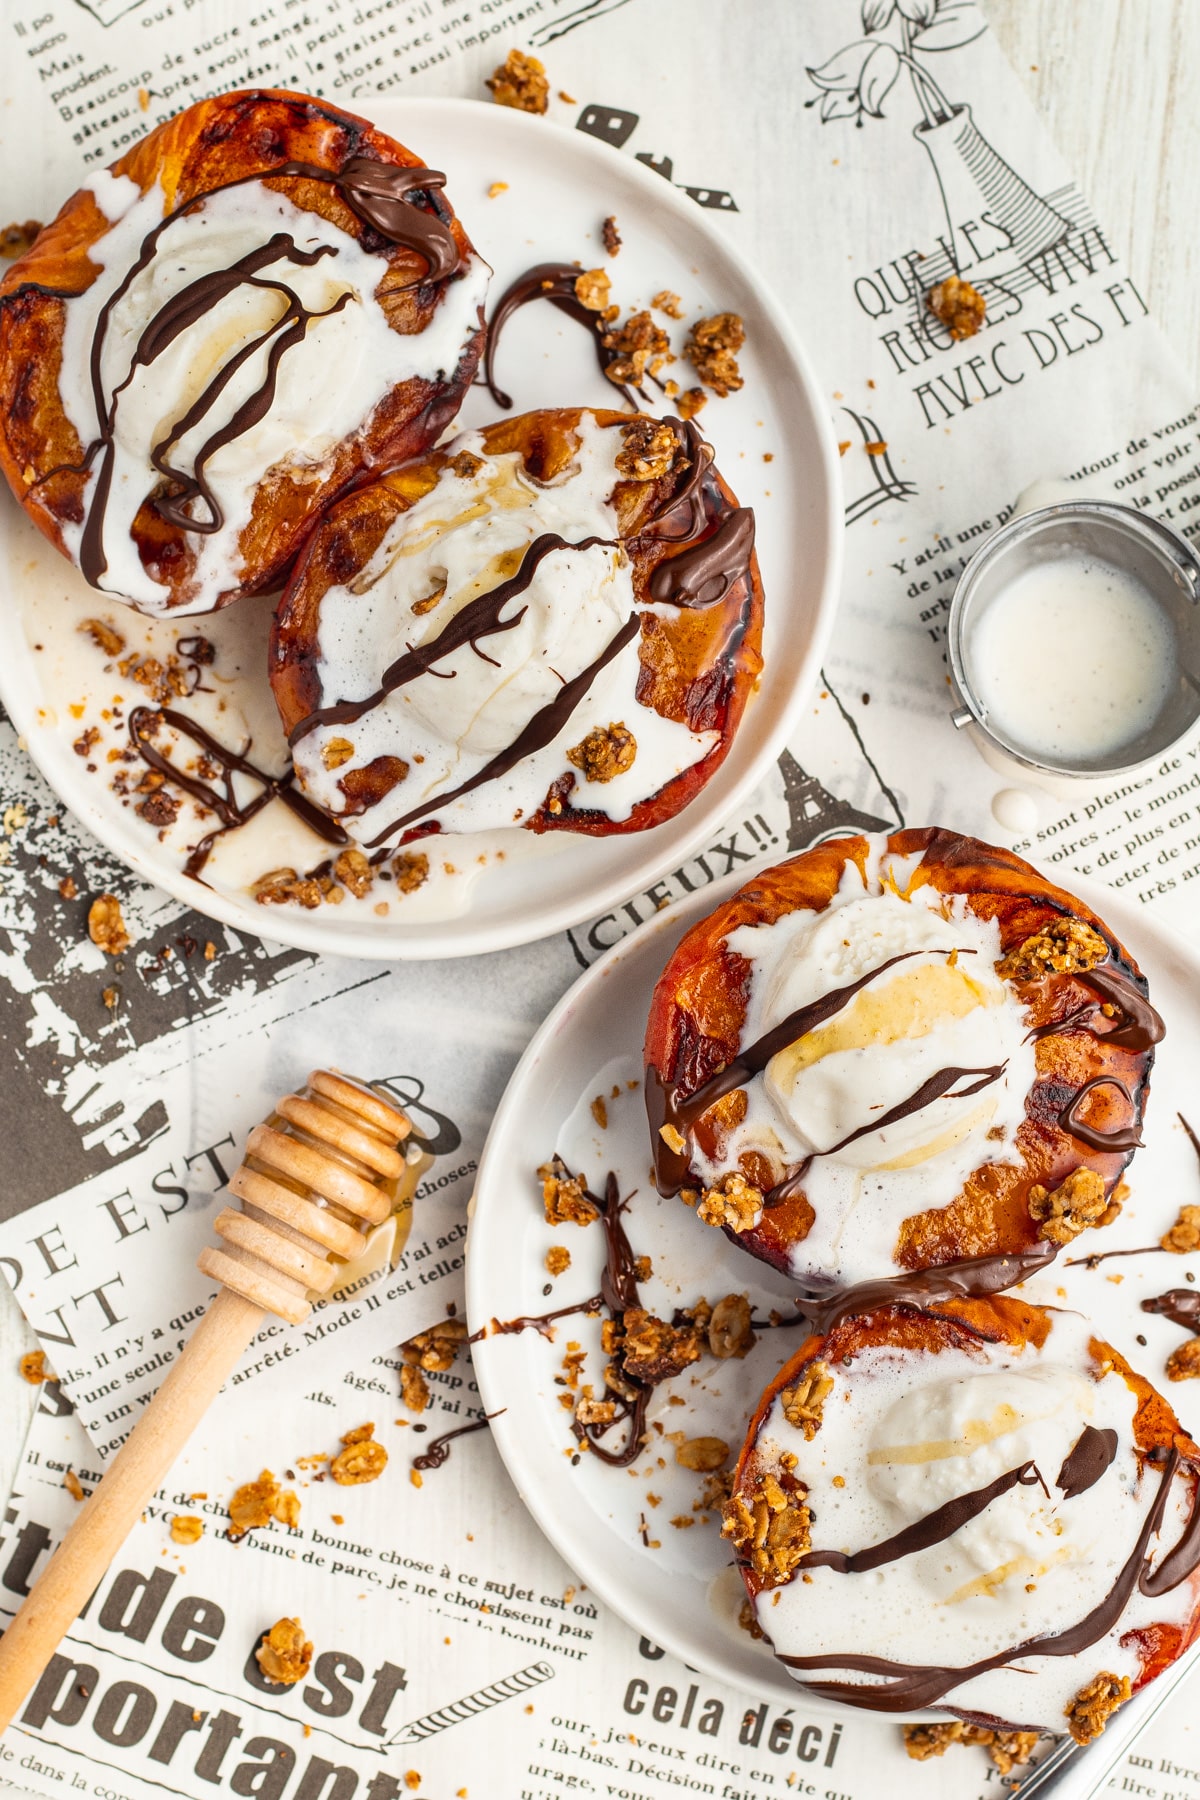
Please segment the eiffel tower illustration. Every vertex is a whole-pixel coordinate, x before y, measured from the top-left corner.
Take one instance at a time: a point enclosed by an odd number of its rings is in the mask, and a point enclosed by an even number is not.
[[[787,849],[793,854],[836,836],[861,833],[877,833],[893,829],[898,821],[889,821],[861,811],[833,795],[803,769],[786,749],[778,759],[788,811]]]

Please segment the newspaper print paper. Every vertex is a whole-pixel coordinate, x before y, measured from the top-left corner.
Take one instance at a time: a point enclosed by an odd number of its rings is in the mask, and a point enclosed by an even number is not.
[[[1045,137],[971,0],[900,9],[850,0],[758,0],[751,29],[737,0],[382,0],[278,0],[248,8],[211,0],[14,0],[8,12],[3,216],[47,216],[88,166],[103,163],[183,104],[230,86],[269,82],[309,89],[369,112],[371,92],[481,94],[481,79],[516,41],[548,61],[555,118],[616,143],[715,211],[783,298],[823,377],[844,457],[849,549],[841,614],[810,720],[743,817],[715,825],[706,847],[652,891],[556,940],[471,964],[376,970],[245,939],[141,885],[77,832],[4,727],[0,952],[11,1178],[0,1198],[0,1261],[92,1439],[91,1469],[116,1447],[209,1296],[193,1265],[232,1155],[273,1094],[325,1059],[395,1080],[439,1154],[418,1195],[407,1263],[317,1310],[310,1333],[264,1332],[222,1408],[228,1422],[311,1405],[369,1367],[393,1372],[397,1338],[431,1321],[413,1302],[456,1297],[472,1166],[507,1074],[536,1023],[582,965],[684,891],[843,831],[931,820],[1009,842],[989,811],[1000,782],[949,724],[942,627],[954,579],[971,550],[1035,478],[1065,475],[1082,491],[1114,492],[1186,531],[1200,476],[1194,413],[1180,375],[1113,249]],[[1073,870],[1107,879],[1186,927],[1200,861],[1200,760],[1190,744],[1151,774],[1065,808],[1043,799],[1037,832],[1014,846],[1067,882]],[[683,1759],[693,1790],[868,1795],[880,1779],[946,1797],[996,1787],[974,1755],[917,1768],[897,1754],[893,1727],[851,1718],[833,1762],[799,1756],[801,1705],[787,1753],[724,1753],[738,1773]],[[601,1792],[676,1792],[673,1766],[591,1773],[564,1725],[551,1744],[531,1745],[520,1708],[490,1714],[472,1793],[563,1792],[567,1774]],[[446,1507],[412,1514],[409,1530],[433,1563],[462,1535],[464,1465],[497,1521],[492,1580],[525,1586],[527,1565],[569,1580],[521,1514],[488,1446],[477,1439],[440,1476]],[[641,1717],[598,1701],[646,1659],[625,1627],[600,1617],[581,1698],[551,1714],[603,1734]],[[118,1016],[103,1007],[104,960],[84,934],[87,896],[117,892],[134,929]],[[924,289],[955,265],[989,297],[980,337],[955,346],[924,313]],[[42,1787],[104,1783],[73,1747],[56,1775],[48,1742],[34,1766],[4,1772]],[[267,1604],[267,1586],[242,1582],[229,1633],[251,1642]],[[458,1764],[434,1744],[419,1767],[429,1792],[454,1793]],[[211,1793],[211,1784],[182,1762],[156,1778],[173,1792]],[[384,1660],[388,1628],[340,1625]],[[341,1609],[341,1589],[313,1582],[311,1608]],[[1200,1789],[1181,1747],[1162,1773]],[[483,1686],[509,1675],[508,1663],[480,1652]],[[215,1582],[222,1555],[254,1555],[205,1536]],[[654,1731],[679,1747],[697,1741],[665,1723]],[[21,1477],[26,1509],[36,1490],[34,1462]],[[366,1543],[384,1544],[390,1525],[373,1519]],[[648,1684],[689,1690],[684,1670]],[[386,1514],[383,1485],[360,1493]],[[279,1791],[276,1774],[243,1791]]]

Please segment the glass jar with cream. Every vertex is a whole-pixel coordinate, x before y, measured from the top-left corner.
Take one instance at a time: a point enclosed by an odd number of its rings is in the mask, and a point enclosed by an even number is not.
[[[986,758],[995,768],[1052,786],[1095,783],[1153,760],[1184,736],[1200,718],[1200,562],[1188,542],[1162,523],[1116,503],[1080,500],[1040,508],[1016,517],[987,540],[965,568],[955,591],[948,622],[949,661],[960,704],[951,717],[957,726],[970,728]]]

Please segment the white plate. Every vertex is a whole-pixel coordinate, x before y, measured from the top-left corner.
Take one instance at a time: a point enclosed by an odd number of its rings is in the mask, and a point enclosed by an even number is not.
[[[787,1306],[788,1282],[652,1189],[641,1089],[643,1031],[653,984],[683,932],[742,884],[736,876],[677,906],[623,941],[585,973],[548,1017],[519,1063],[494,1118],[478,1173],[467,1252],[467,1305],[472,1332],[487,1322],[562,1306],[596,1292],[604,1255],[601,1227],[546,1226],[534,1170],[556,1150],[598,1190],[608,1167],[620,1172],[623,1193],[636,1188],[625,1222],[635,1252],[651,1254],[656,1275],[642,1288],[644,1303],[660,1317],[699,1298],[748,1291],[758,1316]],[[715,1523],[676,1530],[668,1520],[689,1514],[700,1478],[674,1465],[672,1443],[651,1444],[635,1464],[640,1480],[585,1454],[573,1465],[570,1420],[555,1382],[568,1340],[596,1347],[599,1325],[579,1316],[560,1321],[554,1344],[532,1331],[483,1339],[472,1350],[485,1410],[498,1413],[491,1431],[516,1487],[541,1528],[583,1581],[634,1627],[690,1665],[758,1694],[794,1703],[802,1689],[735,1623],[743,1592]],[[1108,890],[1077,883],[1074,890],[1106,918],[1140,964],[1169,1026],[1154,1067],[1145,1141],[1130,1167],[1131,1196],[1117,1224],[1085,1236],[1024,1290],[1031,1299],[1080,1306],[1152,1381],[1162,1382],[1165,1357],[1184,1337],[1167,1320],[1139,1313],[1139,1298],[1183,1283],[1185,1263],[1165,1253],[1105,1262],[1094,1270],[1063,1267],[1064,1256],[1156,1243],[1184,1203],[1200,1202],[1200,1165],[1177,1120],[1177,1108],[1200,1129],[1195,1070],[1200,1064],[1200,956],[1142,910]],[[704,1360],[657,1392],[648,1415],[670,1431],[722,1437],[737,1451],[758,1395],[804,1336],[803,1327],[765,1332],[745,1362]],[[600,1132],[590,1115],[590,1098],[630,1079],[638,1084],[610,1107],[608,1129]],[[573,1265],[543,1297],[545,1251],[552,1242],[569,1247]],[[1200,1426],[1200,1390],[1189,1386],[1170,1390],[1185,1425]],[[592,1354],[585,1376],[600,1394],[603,1358]],[[644,1514],[658,1550],[643,1545],[638,1522]],[[805,1707],[834,1714],[840,1710],[804,1694]],[[647,1489],[663,1496],[658,1508],[647,1505]]]
[[[145,697],[129,683],[101,676],[102,660],[75,631],[80,619],[100,613],[128,633],[131,647],[158,652],[198,630],[218,645],[218,669],[237,667],[237,700],[255,732],[255,755],[270,767],[271,736],[282,747],[264,672],[270,602],[244,601],[219,615],[159,624],[102,599],[40,536],[6,493],[0,509],[0,548],[11,575],[0,620],[0,697],[51,786],[89,829],[139,875],[227,924],[306,949],[388,960],[466,955],[535,940],[614,906],[684,860],[717,818],[730,815],[767,772],[796,722],[816,674],[834,612],[840,571],[842,525],[838,458],[823,398],[783,312],[709,214],[648,168],[588,135],[487,103],[436,99],[382,99],[368,108],[374,121],[448,174],[447,188],[474,242],[494,268],[493,299],[524,269],[547,259],[602,261],[601,218],[615,213],[625,243],[610,266],[615,301],[642,306],[663,287],[681,294],[689,318],[734,309],[746,320],[745,390],[725,400],[712,397],[700,420],[731,486],[758,514],[758,551],[766,596],[765,672],[725,763],[693,806],[654,831],[606,840],[507,832],[502,861],[461,839],[439,839],[427,886],[401,899],[392,888],[387,917],[374,912],[387,890],[308,913],[293,905],[262,909],[248,895],[249,882],[292,858],[268,808],[222,880],[214,863],[207,886],[183,874],[184,857],[109,789],[107,749],[124,740],[95,716],[122,687],[129,705]],[[532,306],[513,320],[502,343],[497,374],[519,409],[562,404],[619,404],[580,328],[548,306]],[[92,775],[71,746],[87,723],[104,729]],[[461,413],[462,426],[480,425],[497,414],[484,389],[476,389]],[[486,192],[495,181],[509,184],[494,200]],[[312,867],[325,852],[311,840]]]

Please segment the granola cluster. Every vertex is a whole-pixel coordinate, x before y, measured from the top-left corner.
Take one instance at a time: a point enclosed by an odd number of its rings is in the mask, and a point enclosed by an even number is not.
[[[55,1379],[46,1367],[45,1350],[37,1349],[22,1355],[19,1361],[19,1372],[23,1379],[32,1385],[39,1385],[46,1381]]]
[[[783,1391],[781,1398],[782,1409],[789,1424],[802,1431],[806,1440],[810,1442],[821,1425],[824,1402],[833,1389],[834,1381],[825,1364],[818,1362],[808,1368],[794,1387]]]
[[[580,1226],[592,1223],[599,1215],[599,1207],[589,1198],[582,1178],[572,1175],[560,1157],[556,1155],[550,1162],[539,1167],[537,1173],[542,1185],[542,1196],[546,1220],[553,1225],[570,1222]]]
[[[994,1763],[1001,1775],[1008,1775],[1013,1768],[1026,1765],[1040,1735],[1035,1731],[1005,1731],[967,1724],[956,1720],[943,1723],[910,1725],[902,1727],[906,1752],[914,1760],[924,1760],[944,1754],[951,1744],[976,1745],[987,1748]]]
[[[1079,1691],[1065,1709],[1070,1734],[1078,1744],[1089,1744],[1102,1733],[1109,1717],[1131,1696],[1131,1682],[1128,1676],[1119,1677],[1109,1672],[1103,1671]]]
[[[679,445],[675,432],[668,424],[646,417],[640,416],[622,427],[622,447],[614,461],[619,474],[630,480],[648,481],[660,478],[671,469]]]
[[[414,1335],[400,1346],[405,1366],[414,1366],[426,1371],[445,1372],[451,1368],[459,1351],[467,1341],[467,1327],[463,1320],[453,1317],[449,1317]]]
[[[714,1436],[703,1436],[686,1440],[676,1446],[676,1461],[682,1466],[692,1471],[709,1474],[722,1470],[729,1458],[730,1446],[723,1440]]]
[[[267,1526],[273,1518],[286,1527],[297,1526],[300,1515],[300,1501],[294,1490],[283,1488],[270,1470],[263,1469],[258,1480],[240,1486],[231,1498],[228,1509],[230,1522],[227,1535],[233,1541],[237,1541],[249,1531]]]
[[[961,340],[974,336],[982,327],[986,313],[986,298],[972,284],[952,273],[946,279],[932,287],[926,295],[926,306],[947,329],[954,340]]]
[[[545,114],[548,108],[549,84],[543,63],[538,59],[514,48],[509,52],[505,62],[497,67],[485,83],[497,104],[534,114]]]
[[[88,929],[91,940],[107,955],[115,957],[127,950],[131,941],[123,916],[120,900],[112,894],[101,894],[92,901],[88,915]]]
[[[764,1197],[762,1191],[747,1181],[738,1170],[726,1172],[713,1186],[702,1191],[685,1187],[680,1190],[680,1199],[694,1208],[702,1221],[717,1228],[728,1228],[737,1234],[754,1228],[761,1220]]]
[[[1105,939],[1085,922],[1072,918],[1059,918],[1052,921],[1005,955],[997,964],[997,971],[1003,979],[1022,981],[1040,980],[1052,974],[1086,971],[1100,963],[1109,955],[1109,946]]]
[[[730,1540],[743,1563],[747,1564],[766,1587],[778,1586],[788,1581],[811,1546],[811,1518],[804,1491],[791,1472],[796,1460],[786,1452],[780,1460],[780,1474],[767,1470],[760,1471],[748,1499],[735,1492],[723,1510],[722,1536]]]
[[[204,1533],[204,1521],[200,1516],[189,1514],[175,1514],[170,1521],[170,1535],[173,1542],[183,1545],[189,1545],[199,1541]]]
[[[343,1447],[331,1460],[329,1472],[333,1480],[340,1485],[356,1485],[375,1481],[387,1467],[388,1455],[385,1447],[373,1439],[374,1425],[371,1421],[348,1432],[341,1437]]]
[[[611,722],[607,728],[596,727],[577,745],[568,749],[566,753],[567,760],[581,770],[587,782],[607,783],[632,767],[637,755],[637,743],[634,735],[623,722]]]
[[[666,365],[674,360],[667,333],[655,323],[647,309],[631,313],[623,323],[604,333],[600,343],[612,354],[604,370],[608,379],[618,386],[628,385],[640,388],[647,373],[652,377],[658,376]]]
[[[723,398],[740,389],[745,385],[737,363],[737,353],[745,343],[745,329],[741,317],[737,313],[725,312],[694,322],[684,349],[684,355],[696,370],[702,383]]]
[[[267,1680],[280,1685],[293,1685],[308,1675],[313,1655],[314,1644],[306,1638],[299,1618],[281,1618],[263,1636],[254,1654],[262,1674]]]
[[[695,1321],[690,1319],[679,1325],[666,1322],[642,1308],[630,1308],[623,1313],[620,1327],[609,1333],[604,1348],[614,1354],[619,1372],[644,1385],[653,1385],[675,1376],[701,1358],[705,1342]]]
[[[602,269],[597,268],[581,273],[576,279],[574,284],[575,294],[581,305],[590,311],[603,312],[609,307],[611,291],[610,276]]]
[[[1200,1205],[1184,1205],[1180,1209],[1177,1219],[1160,1241],[1161,1248],[1175,1254],[1185,1254],[1200,1248]]]
[[[1031,1187],[1029,1193],[1029,1210],[1033,1219],[1039,1222],[1039,1237],[1059,1245],[1068,1244],[1087,1227],[1111,1222],[1119,1210],[1119,1203],[1110,1202],[1106,1196],[1105,1183],[1101,1175],[1090,1169],[1079,1166],[1053,1191],[1039,1184]]]
[[[616,216],[608,215],[603,221],[601,229],[601,236],[606,254],[614,258],[619,252],[623,240],[617,226]]]
[[[1186,1340],[1169,1354],[1165,1367],[1168,1379],[1174,1382],[1191,1379],[1200,1378],[1200,1338],[1194,1337]]]

